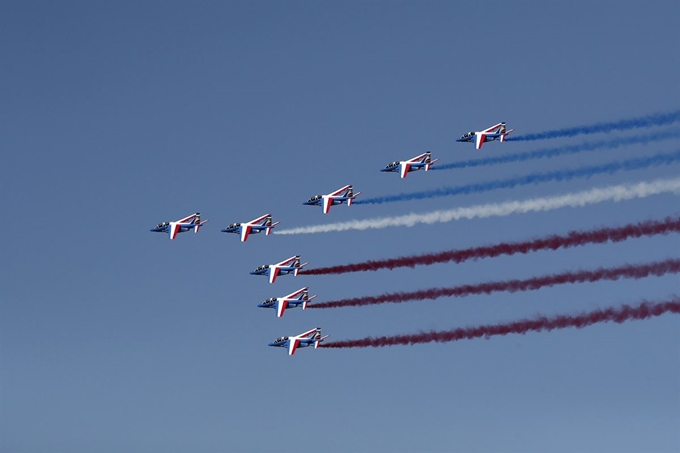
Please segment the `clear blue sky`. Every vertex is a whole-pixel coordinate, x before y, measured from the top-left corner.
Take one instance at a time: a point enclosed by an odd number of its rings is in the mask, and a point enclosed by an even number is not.
[[[580,141],[584,138],[531,143],[489,143],[480,151],[454,140],[463,133],[504,121],[519,134],[679,109],[680,4],[676,2],[177,2],[4,2],[0,10],[0,182],[5,230],[0,243],[0,451],[8,452],[361,451],[655,452],[680,450],[680,319],[670,315],[647,321],[453,343],[357,350],[301,350],[292,358],[267,342],[320,325],[335,340],[482,324],[667,298],[678,291],[678,276],[566,286],[532,292],[351,309],[290,311],[281,319],[256,304],[306,285],[323,300],[648,261],[678,256],[678,235],[460,264],[336,276],[282,277],[273,285],[247,271],[300,253],[310,267],[492,243],[678,214],[678,197],[667,195],[617,204],[410,228],[303,236],[252,236],[246,244],[218,231],[227,224],[271,212],[282,228],[558,194],[612,184],[678,176],[678,165],[467,196],[372,206],[334,207],[327,216],[301,202],[349,183],[369,197],[607,162],[677,149],[677,141],[484,168],[411,174],[406,180],[377,171],[389,162],[430,150],[442,163]],[[196,211],[210,221],[198,235],[183,234],[173,241],[147,230],[160,221],[177,219]]]

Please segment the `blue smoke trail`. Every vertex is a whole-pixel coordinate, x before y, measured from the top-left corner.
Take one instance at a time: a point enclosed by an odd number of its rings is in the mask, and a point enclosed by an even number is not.
[[[578,144],[536,150],[528,152],[460,161],[441,165],[433,165],[432,170],[439,170],[460,169],[470,167],[488,166],[492,165],[515,162],[520,162],[537,159],[546,158],[550,158],[563,155],[574,154],[586,151],[592,151],[600,149],[613,149],[624,146],[641,143],[646,144],[680,137],[680,130],[667,132],[657,132],[657,133],[616,138],[593,142],[585,142]]]
[[[530,141],[563,137],[572,137],[578,135],[598,133],[608,133],[614,131],[665,125],[671,124],[680,120],[680,110],[664,113],[658,113],[642,117],[626,119],[612,122],[604,122],[591,125],[553,130],[538,133],[506,138],[506,141]]]
[[[600,174],[611,174],[621,171],[627,171],[643,169],[653,166],[667,165],[680,161],[680,149],[670,154],[659,154],[617,162],[573,169],[531,174],[524,176],[484,183],[479,183],[453,187],[447,187],[425,191],[399,194],[354,201],[354,204],[379,204],[412,200],[479,193],[500,189],[513,188],[517,186],[535,184],[551,181],[566,181],[578,178],[587,178]]]

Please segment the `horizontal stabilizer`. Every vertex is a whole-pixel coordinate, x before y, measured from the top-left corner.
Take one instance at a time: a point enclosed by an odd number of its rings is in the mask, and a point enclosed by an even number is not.
[[[324,340],[330,336],[331,335],[326,335],[320,338],[315,341],[315,345],[314,348],[317,349],[320,343]]]
[[[270,235],[271,231],[271,229],[280,223],[281,222],[275,222],[267,227],[265,235]]]

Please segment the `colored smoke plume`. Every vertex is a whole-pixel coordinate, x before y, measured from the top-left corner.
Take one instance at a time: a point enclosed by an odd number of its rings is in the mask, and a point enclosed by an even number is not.
[[[386,346],[409,345],[436,342],[440,343],[479,338],[489,338],[493,336],[504,336],[510,334],[525,334],[529,332],[540,332],[573,327],[579,329],[599,323],[613,322],[619,324],[631,320],[641,320],[660,316],[667,313],[680,314],[680,298],[675,297],[669,301],[656,303],[644,302],[635,306],[624,305],[620,307],[613,307],[586,312],[576,315],[538,316],[533,319],[527,319],[506,323],[459,328],[446,331],[433,331],[402,335],[375,337],[322,343],[320,347],[333,348],[382,347]]]
[[[400,303],[412,301],[432,300],[444,297],[464,297],[472,295],[487,294],[499,292],[510,292],[531,291],[558,285],[621,279],[621,278],[640,279],[650,276],[661,276],[667,274],[677,274],[680,270],[680,259],[667,259],[667,260],[643,264],[627,265],[611,268],[601,268],[594,270],[588,270],[572,271],[523,279],[518,279],[461,285],[452,287],[432,288],[408,292],[387,293],[376,296],[367,296],[336,300],[309,305],[308,308],[320,309],[333,308],[366,306],[387,303]]]
[[[565,170],[560,170],[541,173],[534,173],[523,176],[481,183],[476,183],[453,187],[444,187],[417,192],[403,193],[353,201],[355,205],[370,204],[378,204],[452,196],[482,193],[502,189],[510,189],[519,186],[537,184],[547,182],[557,182],[568,181],[579,178],[589,178],[596,175],[605,174],[612,174],[622,171],[630,171],[644,169],[654,166],[669,165],[680,161],[680,149],[674,152],[659,154],[598,165]]]
[[[680,138],[680,130],[672,130],[674,131],[658,132],[649,134],[621,137],[617,137],[599,141],[584,142],[579,144],[571,145],[566,145],[550,148],[545,148],[527,152],[486,157],[454,162],[447,164],[437,164],[433,165],[432,170],[442,170],[459,169],[471,167],[489,166],[493,165],[516,162],[521,162],[544,158],[550,158],[590,151],[594,151],[602,149],[612,149],[635,144],[645,144]]]
[[[611,228],[602,228],[584,231],[572,231],[564,235],[553,235],[536,239],[518,242],[506,242],[493,245],[408,256],[389,259],[375,260],[304,270],[300,274],[313,275],[342,274],[346,273],[399,268],[450,262],[459,263],[470,260],[489,258],[505,255],[523,254],[543,250],[554,250],[581,246],[589,244],[601,244],[609,242],[620,242],[633,238],[648,236],[663,235],[680,232],[680,218],[669,218],[662,221],[648,221]]]
[[[641,117],[625,119],[611,122],[604,122],[581,126],[551,130],[543,132],[516,136],[508,136],[505,141],[530,141],[568,137],[598,133],[609,133],[615,131],[631,130],[632,129],[668,125],[680,121],[680,110],[663,113],[658,113]]]
[[[548,211],[568,207],[577,208],[609,201],[616,202],[644,198],[661,194],[680,194],[680,178],[674,179],[663,179],[632,184],[623,184],[590,189],[585,191],[569,193],[562,195],[486,204],[455,208],[450,210],[441,210],[424,213],[412,213],[404,215],[306,226],[276,231],[273,234],[288,235],[325,233],[355,230],[380,229],[399,226],[410,227],[421,224],[443,223],[465,219],[500,217],[523,213]]]

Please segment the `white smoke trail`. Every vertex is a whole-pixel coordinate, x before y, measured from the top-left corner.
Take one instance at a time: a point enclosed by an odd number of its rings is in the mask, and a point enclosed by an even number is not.
[[[277,231],[273,233],[285,235],[323,233],[355,230],[378,229],[401,226],[411,227],[417,224],[426,224],[441,223],[464,219],[484,218],[496,216],[505,216],[524,213],[546,211],[567,207],[580,207],[610,201],[616,202],[647,197],[665,193],[680,194],[680,178],[630,184],[625,184],[593,189],[564,195],[524,200],[471,206],[447,210],[442,210],[419,214],[413,213],[399,216],[378,218],[309,226]]]

